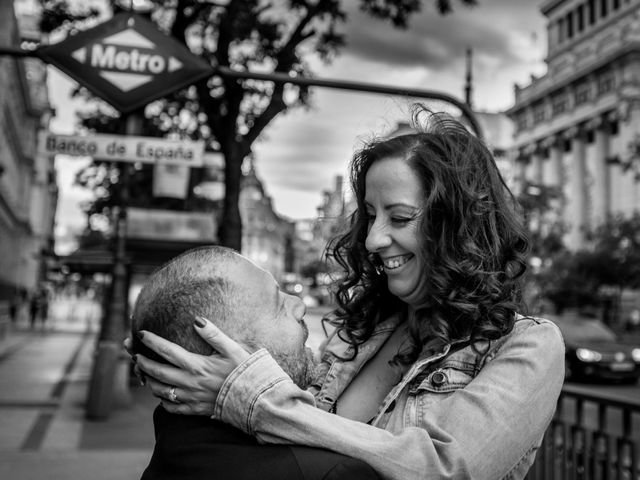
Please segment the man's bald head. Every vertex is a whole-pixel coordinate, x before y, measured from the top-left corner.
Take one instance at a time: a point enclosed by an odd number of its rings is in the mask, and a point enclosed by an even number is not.
[[[251,331],[238,313],[238,285],[228,280],[228,273],[242,257],[233,250],[218,246],[210,246],[193,249],[174,258],[150,275],[136,300],[132,319],[133,345],[134,351],[158,360],[156,355],[139,342],[135,333],[140,330],[147,330],[173,342],[194,353],[211,354],[212,348],[194,331],[193,322],[196,315],[202,316],[210,320],[234,340],[243,342],[250,347],[254,344],[251,337]]]

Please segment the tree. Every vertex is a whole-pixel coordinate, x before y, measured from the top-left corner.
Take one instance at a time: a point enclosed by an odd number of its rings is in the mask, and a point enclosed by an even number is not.
[[[615,216],[597,228],[588,236],[589,247],[572,253],[566,251],[555,255],[547,268],[541,273],[539,281],[543,288],[543,295],[553,302],[557,310],[571,308],[611,306],[616,300],[622,290],[640,288],[640,214],[636,213],[632,217]],[[605,318],[610,317],[604,312]]]
[[[543,260],[552,256],[564,249],[561,239],[566,232],[566,227],[562,221],[559,211],[559,205],[562,200],[562,193],[559,187],[527,182],[517,197],[518,202],[523,211],[525,223],[528,228],[532,246],[531,254]]]
[[[211,1],[205,0],[152,0],[153,10],[149,13],[159,26],[216,67],[228,67],[234,70],[284,73],[293,76],[312,76],[308,61],[311,55],[317,55],[326,62],[330,62],[345,44],[345,35],[338,30],[347,20],[342,0],[292,0],[277,2],[254,0]],[[240,80],[222,75],[216,75],[153,105],[160,113],[155,115],[156,133],[171,132],[184,137],[205,139],[211,149],[222,151],[225,162],[225,194],[218,236],[221,244],[237,249],[241,248],[241,220],[238,204],[243,160],[251,153],[252,146],[272,120],[289,109],[309,105],[309,88],[254,80]],[[421,10],[421,0],[359,0],[360,9],[375,18],[392,23],[395,27],[406,28],[412,15]],[[75,20],[90,17],[89,13],[72,14],[66,0],[40,0],[45,10],[41,24],[45,31],[75,28]],[[111,128],[117,113],[101,109],[84,122],[86,126]],[[444,15],[452,11],[452,2],[448,0],[435,0],[437,11]],[[177,116],[191,119],[186,128],[176,128],[172,121]],[[458,0],[462,5],[473,6],[476,0]],[[113,196],[105,194],[107,208]],[[161,116],[170,118],[168,122],[157,122]],[[117,2],[111,0],[114,11],[119,8]],[[113,175],[102,178],[107,182]]]

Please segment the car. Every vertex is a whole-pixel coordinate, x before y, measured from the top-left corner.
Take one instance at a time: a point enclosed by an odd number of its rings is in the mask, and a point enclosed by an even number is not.
[[[566,349],[566,372],[565,376],[566,380],[615,382],[626,383],[636,383],[640,377],[640,345],[632,345],[622,342],[615,332],[601,321],[595,318],[575,316],[562,316],[550,319],[557,324],[564,338]]]

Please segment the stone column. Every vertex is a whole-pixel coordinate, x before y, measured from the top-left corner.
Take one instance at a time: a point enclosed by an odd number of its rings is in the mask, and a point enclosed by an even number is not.
[[[549,170],[548,174],[544,175],[545,185],[560,187],[561,188],[564,183],[565,177],[562,161],[562,149],[561,140],[557,135],[553,135],[546,138],[542,141],[542,148],[549,148],[549,158],[548,160],[549,164],[547,167]]]
[[[541,185],[543,182],[543,163],[542,152],[540,146],[536,145],[533,149],[531,155],[531,164],[532,162],[530,183],[537,185]]]
[[[524,153],[523,149],[519,149],[516,154],[515,161],[515,171],[513,188],[515,196],[521,194],[524,190],[526,185],[527,179],[526,170],[527,172],[528,159]]]
[[[618,94],[620,99],[618,109],[614,114],[619,120],[619,133],[617,139],[619,143],[618,152],[623,165],[630,160],[631,152],[630,147],[640,133],[640,83],[628,81],[622,85]],[[635,180],[635,172],[632,168],[624,171],[619,167],[620,173],[618,183],[615,191],[617,212],[627,216],[640,209],[639,196],[640,183]]]
[[[573,249],[578,249],[584,246],[585,238],[585,231],[589,228],[588,217],[588,210],[585,180],[587,172],[586,167],[586,159],[584,131],[576,125],[565,132],[565,137],[571,141],[571,163],[572,171],[569,179],[570,185],[569,212],[570,226],[569,224],[568,248]]]
[[[611,154],[610,149],[610,123],[603,117],[597,117],[588,122],[587,128],[594,131],[593,174],[593,188],[592,203],[593,207],[592,218],[595,226],[604,223],[608,218],[611,210],[610,205],[610,180],[609,168],[607,160]]]

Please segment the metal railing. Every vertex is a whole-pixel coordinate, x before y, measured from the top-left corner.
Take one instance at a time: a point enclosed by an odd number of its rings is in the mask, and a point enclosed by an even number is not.
[[[621,480],[640,480],[639,450],[640,444],[640,398],[622,400],[604,392],[595,394],[591,391],[577,385],[565,384],[558,405],[554,418],[546,433],[535,460],[526,478],[530,480],[553,480],[557,479],[586,480],[616,479]]]

